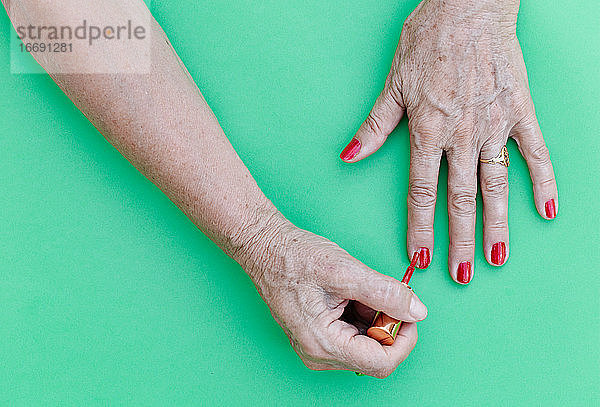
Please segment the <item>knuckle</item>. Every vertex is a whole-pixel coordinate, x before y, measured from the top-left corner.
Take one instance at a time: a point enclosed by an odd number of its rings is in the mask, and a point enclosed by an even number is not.
[[[386,365],[382,367],[376,372],[375,377],[382,379],[384,379],[388,377],[395,371],[396,367],[397,366],[391,363],[386,363]]]
[[[456,240],[452,240],[450,245],[452,249],[463,253],[471,253],[473,252],[475,247],[475,243],[473,239],[454,239]]]
[[[398,75],[392,75],[390,87],[387,89],[386,96],[387,100],[393,104],[399,107],[403,107],[402,95],[400,89],[401,89],[400,80]]]
[[[505,174],[491,175],[484,178],[482,184],[482,193],[490,197],[495,198],[502,198],[507,194],[508,190],[508,173],[503,173]]]
[[[544,179],[543,179],[540,181],[538,183],[540,187],[551,188],[555,188],[556,181],[554,177],[552,176],[549,177]]]
[[[411,179],[409,182],[408,203],[418,209],[433,209],[436,203],[437,191],[436,186],[423,180],[417,179]]]
[[[373,294],[373,298],[380,298],[383,302],[387,302],[389,299],[394,297],[397,293],[396,286],[393,281],[386,279],[382,283],[378,284],[374,287]]]
[[[475,215],[476,209],[476,191],[472,189],[459,189],[450,193],[448,205],[449,209],[453,215],[458,216],[462,216],[466,217]]]
[[[311,361],[324,360],[328,356],[326,352],[319,346],[315,343],[311,342],[303,343],[302,352],[306,358]]]
[[[502,216],[492,220],[488,219],[485,220],[485,229],[489,232],[503,232],[507,230],[508,228],[507,221],[505,216]]]
[[[321,371],[325,369],[322,366],[304,358],[301,358],[301,359],[304,364],[308,369],[316,371]]]
[[[408,220],[408,234],[409,238],[427,239],[427,238],[431,239],[433,235],[433,224],[417,223],[419,222],[414,220],[410,218]],[[426,244],[425,242],[421,244]]]
[[[372,111],[369,114],[364,122],[367,129],[371,133],[379,137],[383,136],[383,132],[381,124],[381,119],[378,115],[378,114]]]
[[[537,161],[541,165],[546,165],[550,163],[549,151],[546,145],[542,142],[534,146],[530,149],[529,154],[531,159]]]

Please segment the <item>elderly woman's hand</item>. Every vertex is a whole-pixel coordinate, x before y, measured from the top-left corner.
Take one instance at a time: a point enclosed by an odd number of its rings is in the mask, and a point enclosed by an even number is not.
[[[463,284],[469,283],[473,276],[473,267],[478,161],[498,157],[509,136],[514,138],[529,167],[537,210],[544,219],[554,219],[558,209],[557,191],[552,164],[538,124],[529,90],[526,70],[516,32],[519,1],[466,0],[424,0],[405,22],[393,65],[383,91],[368,117],[340,157],[347,162],[359,161],[378,150],[406,112],[409,118],[411,149],[408,213],[407,247],[410,257],[414,251],[421,251],[421,268],[427,268],[434,241],[433,227],[439,165],[443,152],[448,156],[448,200],[450,247],[448,264],[452,279]],[[501,164],[481,163],[479,174],[484,207],[483,215],[484,229],[483,246],[486,258],[490,264],[500,266],[507,261],[509,250],[509,234],[507,222],[508,189],[507,168]]]
[[[233,255],[247,271],[275,318],[289,338],[291,344],[307,367],[317,370],[342,369],[359,372],[381,378],[390,375],[412,350],[417,340],[416,322],[426,317],[427,309],[413,292],[394,278],[376,272],[355,259],[335,244],[321,237],[297,228],[279,215],[274,215],[259,231],[242,239],[246,244],[235,250]],[[393,346],[384,346],[364,334],[375,313],[378,309],[397,319],[404,321]]]

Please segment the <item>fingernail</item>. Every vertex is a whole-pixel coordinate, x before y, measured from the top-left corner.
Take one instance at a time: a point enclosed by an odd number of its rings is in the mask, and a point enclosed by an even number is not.
[[[359,140],[355,138],[353,138],[350,143],[346,146],[340,155],[340,158],[345,161],[353,159],[359,153],[361,148],[361,144]]]
[[[420,257],[418,269],[426,269],[430,264],[430,260],[431,260],[430,256],[430,252],[428,248],[424,247],[423,247],[421,248],[420,249],[420,253],[419,255]]]
[[[493,264],[497,265],[501,265],[504,263],[506,255],[506,246],[504,242],[497,242],[499,243],[495,243],[492,247],[491,254],[491,260]]]
[[[459,264],[457,272],[457,279],[459,283],[464,284],[468,284],[471,280],[472,276],[471,263],[469,262],[463,262]]]
[[[556,211],[555,202],[553,198],[545,203],[545,208],[546,216],[550,219],[552,219],[556,217]]]
[[[415,320],[421,320],[426,318],[427,314],[427,309],[425,305],[420,301],[416,295],[413,295],[411,301],[409,313]]]

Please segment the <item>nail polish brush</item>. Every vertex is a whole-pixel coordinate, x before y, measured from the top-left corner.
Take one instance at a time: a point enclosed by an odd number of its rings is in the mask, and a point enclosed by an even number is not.
[[[393,344],[402,322],[391,317],[380,311],[378,311],[375,316],[370,328],[367,331],[367,335],[384,345],[388,346]],[[401,281],[400,282],[412,290],[408,284],[412,276],[420,256],[419,252],[415,252],[411,262],[406,271]]]

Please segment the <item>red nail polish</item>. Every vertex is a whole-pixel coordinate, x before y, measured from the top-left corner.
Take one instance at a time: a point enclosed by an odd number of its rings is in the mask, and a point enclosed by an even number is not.
[[[424,247],[420,248],[420,257],[418,269],[426,269],[430,264],[431,259],[430,256],[430,252],[428,248]]]
[[[495,243],[492,247],[491,254],[491,260],[493,264],[497,265],[501,265],[504,263],[506,256],[506,246],[504,242],[497,242],[499,243]]]
[[[350,143],[346,146],[340,155],[340,158],[345,161],[353,159],[359,153],[361,148],[361,144],[359,140],[355,138],[353,138]]]
[[[553,198],[545,203],[545,208],[546,216],[550,219],[552,219],[556,217],[556,211],[555,202]]]
[[[471,280],[472,276],[471,263],[469,262],[463,262],[459,264],[457,272],[457,279],[459,283],[464,284],[468,284]]]

